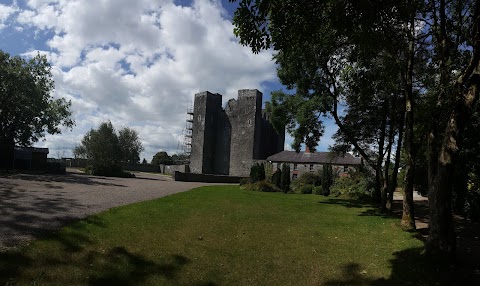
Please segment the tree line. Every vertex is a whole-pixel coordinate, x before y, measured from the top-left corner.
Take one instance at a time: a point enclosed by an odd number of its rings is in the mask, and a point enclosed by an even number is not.
[[[291,93],[274,92],[267,108],[273,124],[278,128],[285,126],[294,139],[293,146],[297,151],[304,142],[312,151],[324,132],[322,116],[332,117],[339,128],[335,135],[336,143],[333,149],[340,152],[355,150],[376,174],[375,194],[384,212],[392,209],[393,193],[397,185],[397,175],[403,157],[405,174],[402,225],[415,229],[413,197],[416,167],[423,166],[426,172],[430,214],[430,228],[426,247],[427,253],[451,255],[455,252],[456,238],[452,217],[452,198],[466,189],[478,188],[478,159],[479,149],[476,132],[469,133],[478,126],[479,108],[477,103],[480,84],[480,0],[338,0],[316,1],[276,0],[239,0],[239,5],[234,15],[235,34],[240,38],[240,43],[250,47],[254,53],[273,47],[278,77]],[[467,173],[462,182],[457,182],[457,173]]]

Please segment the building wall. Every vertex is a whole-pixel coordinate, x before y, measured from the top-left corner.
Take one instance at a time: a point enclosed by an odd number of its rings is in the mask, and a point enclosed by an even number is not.
[[[211,93],[207,91],[195,94],[194,107],[192,141],[192,145],[190,161],[192,172],[210,174],[215,173],[215,166],[214,162],[216,142],[217,124],[219,113],[221,110],[221,95]]]
[[[295,164],[293,163],[289,163],[290,169],[291,180],[294,180],[299,177],[304,173],[310,172],[317,173],[321,171],[324,165],[325,164],[317,164],[305,163],[307,164],[299,163]],[[333,173],[339,176],[345,176],[349,172],[355,170],[355,166],[345,165],[332,165]],[[283,163],[279,162],[273,162],[273,168],[275,171],[278,167],[280,170]]]
[[[221,95],[208,92],[202,92],[195,95],[194,108],[191,157],[191,169],[192,173],[218,174],[236,176],[248,176],[253,160],[262,160],[268,156],[283,150],[285,136],[284,131],[278,135],[262,113],[262,93],[257,90],[249,90],[245,89],[238,92],[238,98],[229,100],[224,110],[221,106]]]
[[[31,169],[34,170],[38,171],[42,170],[43,171],[47,169],[47,153],[42,153],[32,152]]]
[[[219,114],[217,125],[216,140],[216,147],[214,159],[214,173],[222,175],[228,175],[230,166],[230,156],[231,134],[232,128],[229,117],[227,116],[226,111],[222,109]]]
[[[230,120],[232,126],[230,152],[230,163],[229,174],[235,176],[244,176],[248,173],[252,165],[253,159],[260,159],[260,149],[261,143],[260,136],[261,128],[258,121],[259,119],[258,114],[261,114],[262,94],[257,90],[240,90],[238,93],[238,98],[235,103],[232,99],[227,107],[226,113]]]

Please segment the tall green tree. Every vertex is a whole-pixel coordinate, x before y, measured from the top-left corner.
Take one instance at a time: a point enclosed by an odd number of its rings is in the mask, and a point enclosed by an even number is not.
[[[164,151],[160,151],[155,154],[152,159],[151,164],[158,165],[163,164],[168,165],[172,164],[172,157],[168,155],[168,153]]]
[[[234,16],[235,32],[241,43],[251,47],[254,52],[273,47],[276,52],[275,59],[279,66],[278,75],[282,83],[297,92],[290,98],[280,98],[277,110],[283,109],[287,114],[279,117],[296,130],[294,145],[298,146],[302,142],[312,144],[312,127],[321,132],[322,124],[310,121],[324,111],[330,113],[345,137],[371,167],[375,168],[378,163],[358,141],[341,119],[338,110],[343,98],[341,79],[342,72],[358,59],[372,58],[384,52],[397,58],[404,97],[405,125],[403,143],[406,156],[405,194],[402,222],[405,226],[415,227],[413,201],[413,187],[418,143],[427,141],[422,133],[416,135],[415,128],[420,102],[432,102],[430,120],[434,118],[428,135],[429,175],[430,231],[426,247],[429,252],[453,253],[455,246],[455,233],[453,227],[451,210],[452,184],[465,127],[469,123],[473,107],[478,99],[480,79],[480,0],[454,1],[436,0],[426,1],[406,0],[402,1],[360,0],[295,1],[291,0],[241,0]],[[301,113],[290,112],[292,107],[300,107]],[[427,65],[428,71],[421,69]]]
[[[92,168],[92,173],[100,175],[118,175],[122,172],[122,163],[139,163],[139,154],[143,148],[136,131],[127,127],[122,128],[118,133],[110,121],[101,123],[98,129],[91,129],[83,138],[81,144],[75,147],[73,151],[74,155],[78,158],[85,158],[90,160]]]
[[[15,145],[30,146],[39,140],[47,134],[61,134],[61,126],[72,128],[75,122],[71,119],[71,103],[62,98],[55,99],[52,95],[54,88],[54,83],[50,65],[45,56],[38,55],[28,60],[18,56],[12,57],[0,50],[0,162],[1,167],[11,168],[13,164],[13,152]]]
[[[281,173],[280,182],[281,188],[284,193],[288,193],[290,190],[290,185],[291,181],[290,176],[290,168],[289,164],[285,164],[285,162],[282,166]]]
[[[118,140],[120,145],[122,160],[123,163],[136,164],[140,162],[140,154],[144,149],[142,144],[139,138],[137,131],[128,127],[124,127],[118,131]]]
[[[330,193],[330,188],[333,183],[333,170],[331,165],[324,165],[322,168],[322,180],[321,178],[322,193],[323,195],[328,196]]]
[[[98,129],[92,129],[86,134],[82,140],[82,144],[86,151],[87,158],[91,160],[91,164],[93,168],[93,173],[101,175],[107,173],[117,172],[122,170],[122,164],[121,149],[116,131],[111,122],[103,122]]]
[[[407,39],[402,28],[408,20],[408,5],[401,1],[376,1],[372,0],[354,1],[337,1],[333,0],[320,2],[278,1],[240,1],[234,17],[235,31],[242,44],[250,46],[255,53],[272,45],[277,52],[274,57],[278,65],[278,78],[288,89],[295,89],[295,95],[272,94],[272,103],[267,106],[274,124],[285,125],[294,138],[293,146],[297,151],[303,142],[313,150],[323,132],[322,114],[333,117],[345,141],[354,148],[377,174],[376,194],[379,199],[383,183],[382,168],[386,144],[378,144],[392,141],[385,140],[388,105],[392,81],[399,82],[402,74],[401,65],[391,60],[401,58],[407,46]],[[369,121],[375,126],[363,125],[349,124],[340,111],[345,100],[345,77],[349,75],[352,68],[358,72],[367,71],[366,75],[370,75],[377,62],[387,62],[392,62],[390,71],[377,69],[376,73],[383,76],[376,78],[374,84],[365,78],[362,80],[364,92],[369,89],[373,91],[379,105],[371,104],[378,112],[369,113],[381,115]],[[380,142],[368,142],[363,134],[357,133],[360,125],[371,137],[378,135]],[[413,201],[409,200],[408,208],[413,209]],[[361,114],[364,119],[368,111],[364,109]],[[360,103],[368,102],[365,97]],[[377,148],[376,152],[372,152],[371,148]],[[388,69],[387,63],[381,66]],[[396,85],[395,90],[401,90]],[[413,191],[409,194],[413,197]]]

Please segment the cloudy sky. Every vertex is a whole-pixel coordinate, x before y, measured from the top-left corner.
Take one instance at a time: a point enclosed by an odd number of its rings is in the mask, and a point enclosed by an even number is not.
[[[224,95],[224,102],[237,96],[237,89],[258,89],[264,93],[264,101],[269,99],[270,92],[282,88],[277,79],[271,51],[254,54],[246,47],[242,47],[233,34],[231,18],[236,6],[226,0],[219,1],[211,0],[45,0],[0,0],[0,49],[13,55],[31,56],[38,53],[46,54],[53,67],[53,74],[56,88],[54,96],[71,100],[76,126],[71,130],[64,130],[61,135],[48,136],[36,146],[50,148],[50,157],[71,156],[71,151],[87,131],[98,126],[101,122],[109,120],[117,127],[128,126],[138,131],[146,151],[140,156],[150,161],[153,155],[161,150],[176,154],[185,124],[187,106],[193,102],[194,93],[207,90]],[[331,142],[330,135],[336,128],[327,128],[327,137],[320,142],[319,150],[325,150]],[[287,144],[292,141],[288,137]]]

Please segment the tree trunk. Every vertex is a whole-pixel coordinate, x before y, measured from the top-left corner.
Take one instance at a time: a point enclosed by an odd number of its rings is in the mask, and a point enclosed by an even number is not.
[[[386,200],[383,200],[382,193],[384,182],[383,170],[382,165],[384,154],[385,135],[386,131],[386,120],[387,122],[386,114],[387,104],[385,101],[382,109],[383,111],[383,116],[381,125],[380,130],[380,136],[378,142],[379,149],[378,150],[378,156],[376,162],[376,179],[375,192],[374,197],[376,200],[381,202],[381,211],[384,212],[386,208],[385,206]]]
[[[415,229],[414,205],[413,198],[414,173],[415,171],[415,160],[416,154],[414,146],[414,109],[413,86],[413,69],[415,48],[414,44],[414,31],[415,27],[414,20],[414,16],[413,14],[410,23],[409,39],[407,67],[405,78],[405,87],[406,97],[405,106],[406,122],[405,147],[407,160],[406,165],[405,181],[403,205],[402,224],[403,227],[408,228]]]
[[[452,187],[454,172],[456,165],[456,161],[461,148],[461,135],[466,124],[470,119],[472,109],[478,99],[480,79],[480,1],[476,0],[475,8],[473,36],[474,42],[472,56],[469,65],[456,81],[453,91],[453,97],[455,101],[454,109],[451,111],[444,134],[441,146],[439,150],[434,185],[429,194],[430,222],[430,230],[426,245],[427,253],[450,256],[454,255],[456,244],[456,237],[452,217]]]
[[[395,155],[395,161],[391,178],[391,181],[389,185],[387,204],[386,203],[387,210],[391,212],[392,211],[393,203],[393,197],[395,190],[397,186],[398,172],[400,164],[401,151],[402,145],[403,136],[405,119],[405,109],[402,108],[399,125],[398,128],[398,132],[397,145]]]
[[[429,194],[430,216],[430,230],[427,242],[426,248],[429,253],[438,253],[450,256],[454,254],[456,246],[456,239],[454,227],[452,219],[452,187],[454,171],[456,166],[456,162],[460,149],[461,134],[470,117],[471,111],[478,97],[480,81],[480,74],[473,74],[471,81],[471,85],[464,96],[462,91],[463,85],[456,86],[456,93],[457,103],[449,118],[442,144],[438,157],[436,177],[434,187]]]
[[[384,182],[382,188],[382,212],[386,212],[388,209],[388,192],[390,183],[391,183],[389,179],[389,172],[391,156],[391,152],[394,138],[394,129],[391,123],[390,122],[389,128],[389,132],[387,150],[387,155],[385,160],[384,175]]]

